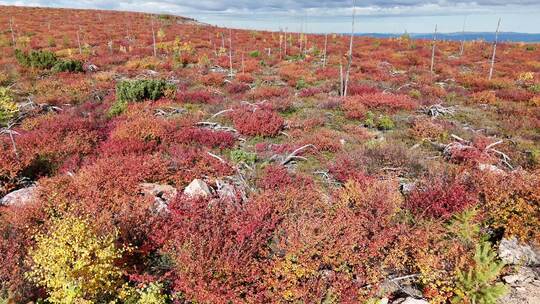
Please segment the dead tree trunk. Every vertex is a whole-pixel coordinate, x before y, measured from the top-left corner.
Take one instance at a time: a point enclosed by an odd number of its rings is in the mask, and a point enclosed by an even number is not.
[[[339,92],[340,96],[344,96],[344,87],[343,70],[343,66],[340,58],[340,74],[339,72],[340,78],[340,83]]]
[[[348,86],[349,82],[350,72],[352,64],[353,54],[353,41],[355,32],[355,28],[356,6],[356,0],[353,0],[352,24],[352,28],[351,31],[349,49],[347,66],[346,73],[344,83],[343,96],[346,97],[347,95]]]
[[[433,75],[434,71],[435,55],[436,46],[437,30],[437,26],[436,24],[433,38],[432,52],[431,61],[431,63],[430,71]]]
[[[233,71],[232,56],[232,31],[233,30],[229,29],[229,57],[230,71],[230,75],[228,76],[233,77],[234,75]]]
[[[495,39],[493,48],[493,52],[491,60],[491,64],[489,74],[489,80],[491,80],[493,75],[494,66],[495,62],[496,52],[498,40],[499,29],[500,29],[501,18],[499,18],[497,28],[495,34]]]
[[[13,27],[13,18],[10,18],[10,29],[12,41],[12,44],[13,48],[16,48],[16,44],[15,33]]]
[[[462,39],[460,49],[460,57],[463,56],[464,52],[465,40],[465,31],[466,21],[467,17],[464,18],[464,19],[462,31]]]
[[[153,17],[152,16],[151,23],[152,36],[153,42],[153,56],[156,57],[157,55],[156,40],[155,36],[154,23]]]
[[[326,32],[325,37],[324,47],[323,60],[323,67],[326,67],[327,57],[327,47],[328,39],[328,35]]]
[[[80,39],[80,26],[77,32],[77,41],[79,50],[79,54],[82,55],[82,49]]]

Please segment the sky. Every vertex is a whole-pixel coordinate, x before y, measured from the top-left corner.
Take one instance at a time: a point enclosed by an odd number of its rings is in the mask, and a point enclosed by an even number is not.
[[[353,4],[353,0],[337,0],[331,1],[313,0],[162,0],[145,1],[141,0],[98,0],[94,1],[84,0],[0,0],[0,5],[10,5],[105,9],[175,14],[194,18],[202,22],[221,26],[265,30],[275,30],[286,29],[290,31],[300,31],[318,33],[342,33],[351,31],[350,23]],[[530,33],[540,33],[540,0],[485,0],[469,1],[457,0],[453,1],[445,0],[356,0],[357,24],[354,31],[364,33],[425,33],[432,32],[437,24],[439,32],[461,32],[465,23],[465,31],[495,31],[498,19],[502,18],[501,31],[508,31]]]

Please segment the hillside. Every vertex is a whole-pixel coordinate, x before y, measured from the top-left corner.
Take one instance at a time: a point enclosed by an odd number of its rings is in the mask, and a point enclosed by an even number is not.
[[[461,43],[437,40],[433,52],[431,40],[355,37],[350,71],[347,75],[349,39],[346,35],[312,35],[219,28],[181,17],[122,12],[0,6],[0,239],[0,303],[44,303],[139,303],[429,303],[538,303],[540,222],[540,45],[502,42],[497,45],[492,78],[488,79],[494,44],[478,41]]]

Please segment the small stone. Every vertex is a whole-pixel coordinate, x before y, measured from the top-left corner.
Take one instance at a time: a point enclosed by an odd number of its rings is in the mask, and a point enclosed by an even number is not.
[[[519,285],[525,283],[529,283],[533,282],[535,278],[535,274],[533,270],[531,268],[525,267],[520,267],[518,271],[516,273],[509,275],[503,277],[503,281],[507,283],[508,284],[515,285]]]
[[[429,304],[429,302],[423,299],[416,299],[412,297],[408,297],[404,299],[399,299],[393,302],[393,303],[406,304]]]
[[[196,197],[202,197],[206,198],[211,196],[211,192],[207,184],[202,180],[198,179],[194,179],[184,190],[184,194],[188,196],[193,198]]]
[[[0,200],[0,205],[9,206],[21,206],[26,204],[31,201],[35,198],[36,194],[37,186],[30,186],[32,187],[23,188],[9,193]]]

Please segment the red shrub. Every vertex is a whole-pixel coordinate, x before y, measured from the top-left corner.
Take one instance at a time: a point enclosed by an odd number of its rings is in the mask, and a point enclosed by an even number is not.
[[[249,93],[249,98],[253,100],[268,99],[276,97],[287,97],[290,93],[288,89],[287,88],[277,87],[260,87]]]
[[[463,210],[475,204],[476,200],[474,196],[463,182],[450,177],[437,177],[424,181],[422,185],[417,185],[406,201],[406,207],[416,215],[422,217],[430,217],[448,219],[454,214]]]
[[[236,138],[232,133],[223,131],[216,131],[210,130],[191,127],[186,128],[182,128],[178,130],[167,138],[167,141],[172,143],[191,144],[196,143],[205,147],[212,148],[218,148],[222,149],[231,148],[234,146]]]
[[[375,87],[367,85],[357,84],[350,84],[347,91],[349,96],[362,95],[379,93],[379,90]]]
[[[366,107],[361,101],[356,98],[353,98],[349,97],[343,102],[342,107],[345,112],[345,116],[350,119],[364,119],[367,112],[367,108]]]
[[[231,94],[236,94],[243,93],[249,90],[250,88],[250,86],[244,83],[240,82],[232,82],[227,85],[227,91]]]
[[[170,159],[168,164],[171,175],[170,179],[178,186],[184,186],[190,183],[193,179],[203,177],[201,176],[215,177],[219,177],[232,175],[234,171],[229,165],[209,155],[206,150],[200,148],[182,145],[174,145],[168,149],[168,156]]]
[[[206,90],[197,90],[195,91],[190,91],[178,92],[176,96],[176,99],[184,103],[200,103],[205,104],[214,102],[214,97],[211,92],[210,92]]]
[[[373,108],[387,110],[395,111],[400,110],[411,110],[415,109],[418,105],[416,101],[406,95],[400,95],[380,93],[374,93],[368,94],[360,95],[352,97],[357,103],[361,103],[369,108]]]
[[[235,127],[241,134],[252,136],[274,136],[278,134],[282,128],[284,123],[283,117],[272,111],[263,109],[253,110],[255,111],[245,108],[234,111],[232,116]]]
[[[243,73],[241,74],[237,74],[236,79],[241,82],[246,83],[251,83],[255,80],[253,76],[249,74]]]
[[[318,87],[310,87],[308,88],[303,89],[299,92],[298,96],[303,98],[307,97],[311,97],[324,92],[324,91],[322,88]]]
[[[219,86],[223,85],[225,78],[226,77],[222,74],[216,73],[212,73],[205,75],[201,78],[201,82],[205,85],[210,86]]]
[[[257,184],[260,188],[269,190],[274,189],[282,189],[292,184],[293,180],[291,176],[285,167],[272,165],[265,168],[260,179]]]
[[[519,88],[511,88],[507,89],[503,89],[499,90],[496,92],[496,96],[501,99],[512,101],[528,101],[535,95],[530,92],[526,90]]]
[[[254,299],[263,295],[259,274],[262,264],[262,258],[265,254],[266,247],[278,221],[272,201],[264,200],[256,200],[245,204],[220,200],[190,199],[184,196],[179,196],[169,206],[170,212],[162,225],[156,228],[153,239],[161,248],[161,252],[169,255],[173,260],[174,268],[168,276],[172,279],[172,286],[175,291],[181,293],[188,301],[208,303],[244,302],[246,297]]]

